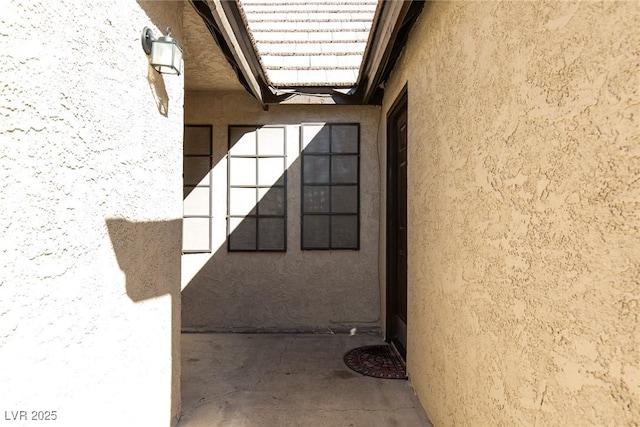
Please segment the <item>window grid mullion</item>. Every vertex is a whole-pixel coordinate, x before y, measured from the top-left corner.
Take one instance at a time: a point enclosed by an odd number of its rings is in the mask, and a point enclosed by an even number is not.
[[[255,179],[255,196],[256,228],[256,239],[255,246],[256,252],[260,247],[260,227],[259,194],[258,185],[260,181],[259,174],[259,160],[258,155],[259,151],[259,134],[256,130],[255,141]]]
[[[309,145],[309,141],[304,148],[302,146],[306,140],[305,131],[305,125],[302,126],[302,132],[300,133],[302,154],[302,165],[301,176],[303,196],[301,210],[302,229],[303,245],[302,249],[329,249],[359,249],[360,231],[360,130],[359,124],[349,123],[343,123],[339,124],[325,124],[328,128],[328,134],[329,152],[315,152],[309,153],[305,152]],[[327,217],[328,226],[328,247],[306,247],[304,242],[305,230],[305,217]],[[355,218],[356,226],[355,235],[356,242],[354,247],[334,248],[333,229],[333,217],[350,217]],[[356,175],[354,182],[335,182],[333,175],[333,164],[332,160],[334,156],[356,157],[355,170]],[[327,187],[328,205],[328,212],[307,212],[305,206],[305,187]],[[335,141],[333,127],[334,125],[345,126],[355,126],[356,140],[356,148],[355,152],[351,151],[339,152],[334,151],[334,145]],[[307,182],[305,173],[307,162],[306,160],[314,157],[323,157],[327,158],[329,163],[328,168],[329,177],[327,183],[313,182]],[[334,187],[355,187],[355,212],[342,212],[338,213],[334,212],[333,195],[334,191]]]
[[[333,181],[333,177],[332,168],[333,164],[331,154],[333,151],[333,141],[332,128],[330,125],[329,130],[329,154],[328,158],[329,166],[329,175],[328,179],[329,183],[329,214],[333,212],[332,204],[332,200],[333,188],[332,189]],[[332,218],[331,214],[328,218],[329,228],[329,249],[333,248]]]
[[[212,180],[211,171],[213,167],[213,125],[196,125],[184,124],[185,136],[183,143],[183,163],[185,158],[207,158],[207,165],[209,178],[205,183],[199,182],[195,184],[184,184],[184,166],[183,169],[183,194],[185,189],[191,189],[189,193],[197,188],[208,189],[207,200],[207,215],[193,215],[184,213],[184,200],[186,200],[183,195],[183,213],[182,217],[185,219],[208,219],[208,225],[207,231],[208,235],[208,244],[207,249],[186,249],[183,242],[182,253],[210,253],[212,248],[211,224],[211,220],[213,216],[212,207],[212,191],[213,187]],[[185,146],[187,129],[193,128],[205,128],[208,130],[207,135],[206,153],[187,153]]]
[[[243,128],[250,128],[255,132],[254,149],[254,154],[250,155],[246,154],[228,154],[228,159],[238,158],[255,159],[255,181],[253,185],[231,185],[230,181],[231,169],[231,161],[229,162],[228,173],[228,210],[227,217],[239,219],[250,218],[255,221],[255,234],[254,249],[230,249],[234,251],[245,251],[256,252],[260,251],[271,252],[279,252],[286,251],[286,180],[286,127],[282,126],[275,127],[282,130],[282,139],[278,141],[282,146],[282,154],[269,154],[265,155],[259,153],[260,138],[258,130],[263,126],[257,126],[242,125],[238,126],[229,126],[230,129],[234,127]],[[282,219],[284,228],[284,241],[282,249],[260,249],[260,243],[261,239],[260,230],[260,219],[267,219]],[[237,215],[232,215],[230,211],[231,195],[231,190],[236,188],[255,189],[254,198],[255,214]],[[260,159],[282,159],[283,171],[281,178],[284,182],[281,184],[265,185],[260,183]],[[260,211],[260,189],[282,189],[284,198],[282,208],[283,214],[265,214]],[[231,150],[231,138],[229,141],[229,150]]]

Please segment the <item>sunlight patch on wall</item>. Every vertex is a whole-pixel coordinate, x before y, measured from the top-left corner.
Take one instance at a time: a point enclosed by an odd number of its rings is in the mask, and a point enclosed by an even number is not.
[[[212,227],[207,234],[196,229],[183,232],[183,240],[200,244],[211,242],[211,250],[203,253],[189,253],[189,262],[182,265],[182,288],[184,289],[207,262],[219,251],[227,251],[228,239],[247,218],[259,211],[261,205],[265,205],[270,210],[276,208],[278,204],[274,189],[281,185],[283,176],[300,157],[300,125],[282,125],[275,124],[262,126],[232,126],[227,129],[232,134],[223,139],[232,141],[230,148],[225,147],[226,153],[207,171],[195,175],[201,177],[198,183],[211,186],[214,195],[207,204],[206,190],[197,191],[197,187],[185,196],[185,211],[205,213],[211,208],[212,218],[201,218],[201,231],[217,222],[215,217],[223,215],[225,211],[229,216],[226,229],[222,227]],[[312,132],[319,133],[325,124],[319,122]],[[313,138],[305,138],[303,149]],[[287,215],[296,215],[299,213],[290,211]],[[185,180],[190,172],[184,170]],[[284,146],[276,141],[284,139]],[[281,156],[284,150],[284,168]],[[287,189],[282,196],[286,199]],[[229,182],[233,188],[229,189]],[[259,141],[256,146],[256,137]]]

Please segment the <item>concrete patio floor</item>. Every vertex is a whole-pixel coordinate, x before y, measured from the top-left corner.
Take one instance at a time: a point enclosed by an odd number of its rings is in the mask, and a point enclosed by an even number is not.
[[[366,377],[352,371],[344,364],[342,357],[350,349],[364,345],[383,344],[382,338],[374,335],[288,334],[182,334],[182,414],[178,427],[245,426],[351,426],[355,427],[388,426],[431,426],[408,381]]]

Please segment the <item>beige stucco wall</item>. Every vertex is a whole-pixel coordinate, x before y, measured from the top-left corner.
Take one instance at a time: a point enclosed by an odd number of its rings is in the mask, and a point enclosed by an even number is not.
[[[300,105],[272,106],[265,112],[256,101],[244,92],[215,93],[209,92],[187,92],[185,99],[185,124],[213,124],[214,145],[212,242],[214,251],[209,254],[188,254],[183,256],[183,327],[187,330],[223,330],[262,329],[285,330],[343,329],[353,327],[379,327],[378,236],[379,175],[377,149],[379,107]],[[361,196],[360,251],[300,251],[300,194],[299,125],[305,122],[360,122]],[[288,184],[287,193],[287,253],[227,253],[226,234],[227,192],[227,163],[226,159],[228,124],[274,124],[287,125]]]
[[[599,425],[638,425],[640,421],[640,336],[638,302],[640,295],[640,72],[640,9],[637,2],[584,2],[562,3],[510,2],[431,2],[426,5],[386,88],[383,117],[407,81],[409,109],[409,288],[408,367],[412,383],[435,425],[547,425],[570,426]]]
[[[181,37],[181,5],[174,2],[142,2],[117,0],[96,2],[2,1],[0,20],[0,236],[0,411],[27,411],[28,421],[7,421],[7,425],[112,426],[168,426],[179,414],[180,251],[182,202],[181,179],[182,159],[183,77],[159,75],[151,69],[139,42],[143,26],[171,28],[178,41]],[[31,421],[32,411],[56,411],[56,421]]]

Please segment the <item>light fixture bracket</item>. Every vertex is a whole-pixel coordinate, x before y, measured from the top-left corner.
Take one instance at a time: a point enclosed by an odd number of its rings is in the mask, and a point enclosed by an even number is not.
[[[142,33],[141,37],[141,41],[143,49],[147,55],[151,55],[152,44],[156,39],[153,34],[152,30],[148,27],[144,27]]]

